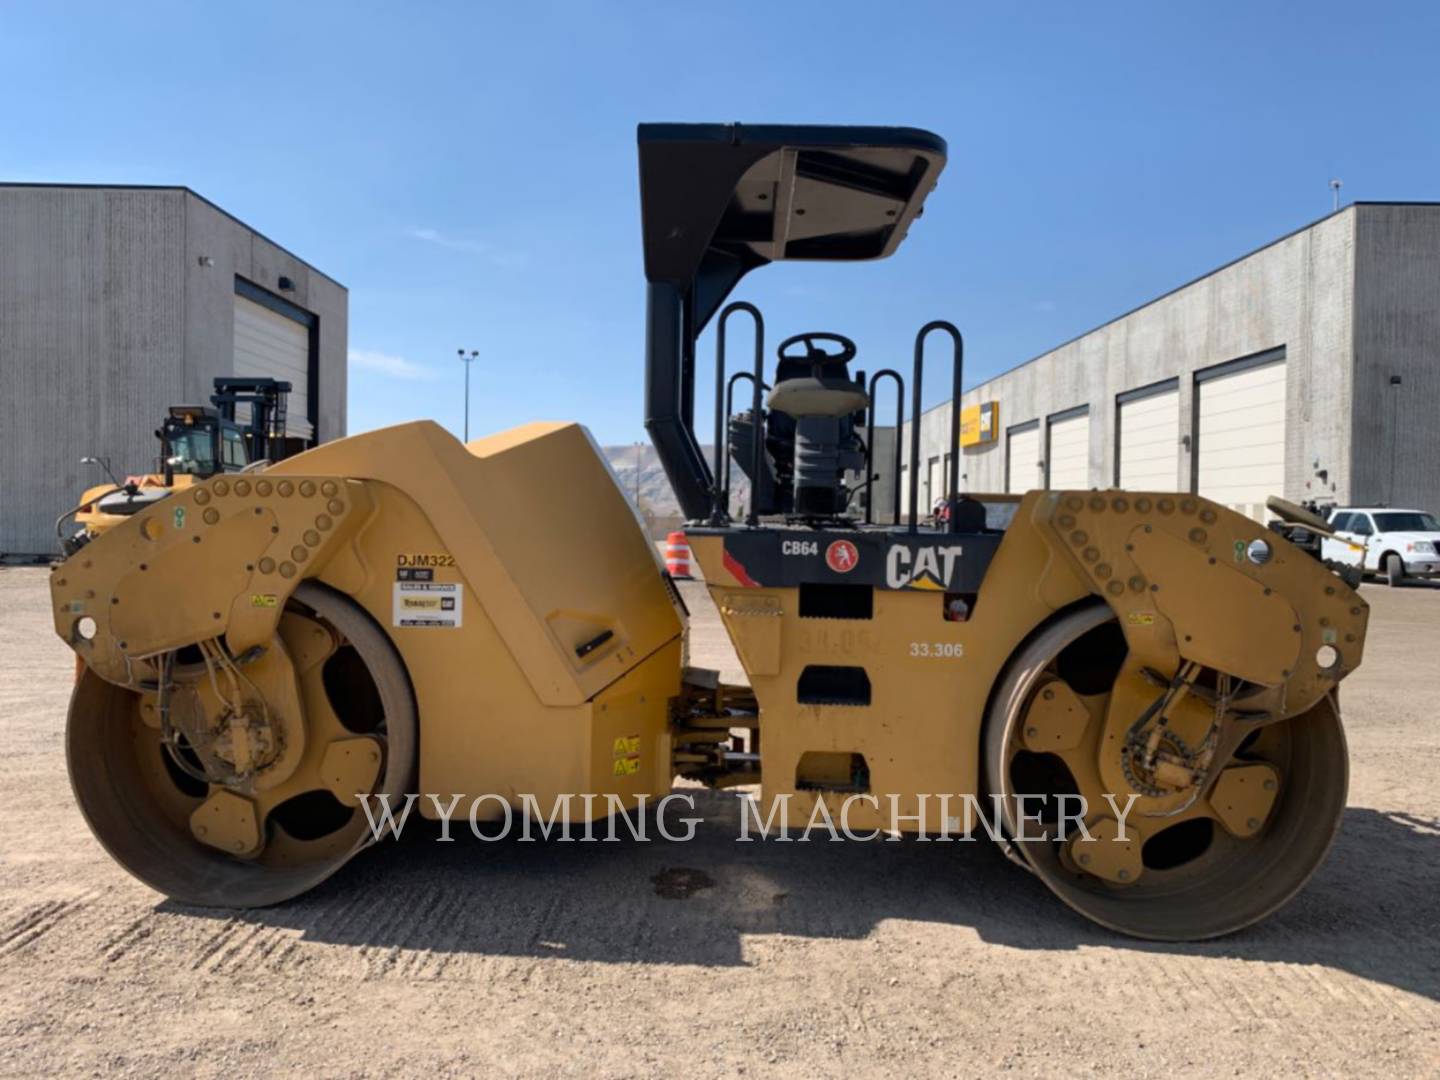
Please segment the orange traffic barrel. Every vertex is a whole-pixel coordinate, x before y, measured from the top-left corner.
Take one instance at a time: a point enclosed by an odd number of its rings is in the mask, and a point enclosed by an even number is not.
[[[672,578],[684,580],[693,579],[693,573],[690,548],[683,531],[669,532],[666,540],[665,553],[666,569]]]

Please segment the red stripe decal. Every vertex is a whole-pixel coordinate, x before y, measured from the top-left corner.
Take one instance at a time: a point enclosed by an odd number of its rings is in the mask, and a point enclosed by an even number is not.
[[[731,554],[728,550],[723,550],[722,555],[723,566],[742,586],[750,588],[760,587],[758,582],[754,581],[748,574],[745,569]]]

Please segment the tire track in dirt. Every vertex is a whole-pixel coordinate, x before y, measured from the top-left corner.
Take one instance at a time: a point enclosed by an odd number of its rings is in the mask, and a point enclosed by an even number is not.
[[[384,979],[404,976],[409,960],[410,950],[405,942],[410,935],[416,932],[428,913],[433,911],[439,894],[433,894],[424,898],[418,907],[404,908],[400,905],[388,904],[383,908],[385,920],[376,927],[376,944],[361,947],[366,968],[365,979]]]
[[[223,946],[212,954],[204,966],[205,970],[215,974],[235,975],[248,973],[251,969],[263,968],[264,960],[279,942],[281,935],[278,929],[260,922],[253,922],[245,929],[231,934]]]
[[[376,943],[361,945],[359,954],[363,970],[362,978],[366,980],[382,979],[388,976],[396,963],[401,947],[395,943],[396,931],[413,918],[413,909],[385,900],[384,893],[372,893],[367,906],[372,914],[359,922],[364,941]]]
[[[431,978],[437,980],[444,978],[460,952],[462,937],[457,931],[467,907],[473,903],[473,898],[464,893],[453,893],[445,898],[437,915],[440,925],[448,931],[438,943],[439,948],[433,952],[432,959],[428,970]]]
[[[212,956],[224,947],[229,939],[236,933],[240,925],[239,917],[231,916],[223,921],[220,927],[207,937],[196,954],[188,965],[193,972],[203,970]]]
[[[155,911],[151,910],[128,923],[119,933],[101,941],[98,948],[107,963],[116,963],[130,955],[131,951],[147,943],[155,933],[159,920]]]
[[[35,905],[0,931],[0,957],[6,957],[25,949],[38,941],[75,913],[82,911],[99,895],[98,891],[91,891],[76,897],[42,902]]]
[[[433,981],[438,977],[442,956],[435,951],[433,936],[437,927],[444,925],[439,921],[441,912],[453,913],[457,906],[447,902],[445,895],[441,890],[434,890],[412,925],[412,932],[407,934],[403,951],[399,954],[396,975],[412,980]],[[417,939],[423,937],[426,943],[422,944]]]
[[[308,971],[321,951],[320,947],[306,938],[311,935],[317,935],[325,930],[343,929],[350,915],[366,894],[355,891],[330,904],[321,904],[312,925],[296,927],[285,939],[284,945],[266,958],[269,970],[276,973],[287,973]]]

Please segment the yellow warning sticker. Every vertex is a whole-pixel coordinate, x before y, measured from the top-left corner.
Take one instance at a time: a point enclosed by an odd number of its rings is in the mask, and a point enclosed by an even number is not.
[[[1127,616],[1127,621],[1130,625],[1141,626],[1150,626],[1154,624],[1155,620],[1155,614],[1148,612],[1130,612]]]
[[[613,765],[613,776],[626,776],[635,775],[639,771],[641,762],[639,756],[635,756],[616,759]]]
[[[253,608],[275,608],[278,604],[278,597],[273,594],[251,594],[250,601]]]
[[[640,753],[641,737],[637,735],[618,737],[613,742],[613,754],[615,758]]]

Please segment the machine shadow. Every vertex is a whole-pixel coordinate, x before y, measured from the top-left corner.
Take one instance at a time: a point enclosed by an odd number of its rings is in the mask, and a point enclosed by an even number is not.
[[[638,843],[620,827],[621,840],[594,843],[506,840],[482,844],[460,823],[452,843],[438,843],[438,825],[413,821],[402,839],[370,850],[312,893],[277,908],[243,911],[192,908],[167,902],[163,909],[198,917],[230,918],[297,931],[307,940],[340,945],[629,963],[744,965],[742,935],[779,934],[810,938],[863,939],[883,920],[900,919],[973,927],[986,942],[1029,950],[1104,946],[1175,954],[1323,965],[1440,1000],[1440,951],[1435,934],[1440,916],[1440,823],[1358,808],[1348,809],[1332,855],[1312,882],[1290,905],[1258,926],[1215,942],[1163,944],[1136,941],[1091,925],[1060,903],[1035,878],[1010,863],[989,843],[890,842],[768,841],[737,842],[739,815],[736,796],[694,789],[695,815],[704,819],[689,843],[653,839]],[[671,832],[684,831],[671,814]]]

